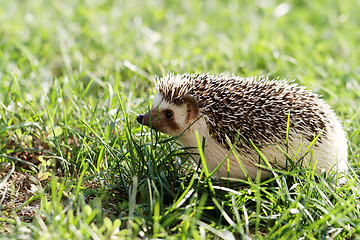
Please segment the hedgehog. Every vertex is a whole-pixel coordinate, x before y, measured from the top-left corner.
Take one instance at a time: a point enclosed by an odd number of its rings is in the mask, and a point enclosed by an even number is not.
[[[260,172],[262,181],[270,177],[269,171],[264,166],[263,157],[276,169],[285,169],[289,164],[289,158],[298,161],[301,167],[315,169],[316,174],[321,174],[325,171],[342,173],[348,169],[347,158],[347,141],[345,133],[340,122],[331,108],[320,96],[295,83],[266,77],[242,77],[226,74],[214,75],[197,73],[195,74],[167,74],[160,78],[156,78],[155,83],[157,92],[151,110],[147,113],[137,116],[137,122],[173,137],[177,136],[180,144],[188,149],[195,158],[199,158],[199,154],[196,132],[203,143],[204,158],[208,169],[212,171],[218,167],[213,176],[217,178],[227,177],[241,179],[255,179]],[[259,149],[263,156],[259,157]]]

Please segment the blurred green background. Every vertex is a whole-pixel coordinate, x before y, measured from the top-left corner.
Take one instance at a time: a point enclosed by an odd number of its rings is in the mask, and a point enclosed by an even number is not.
[[[344,95],[344,104],[337,106],[342,110],[349,111],[346,107],[357,94],[359,67],[359,50],[357,46],[360,37],[359,26],[360,18],[358,1],[244,1],[162,1],[158,0],[144,1],[102,1],[98,0],[56,1],[27,0],[23,1],[2,1],[0,12],[0,38],[2,84],[13,79],[12,75],[16,74],[20,85],[25,83],[30,87],[41,83],[76,75],[86,76],[89,72],[109,80],[110,73],[117,80],[128,82],[135,80],[141,83],[142,77],[149,78],[155,74],[159,75],[169,72],[194,72],[198,71],[215,73],[226,72],[244,76],[259,75],[292,79],[296,78],[302,83],[333,98],[337,95]],[[138,74],[130,73],[135,69]]]

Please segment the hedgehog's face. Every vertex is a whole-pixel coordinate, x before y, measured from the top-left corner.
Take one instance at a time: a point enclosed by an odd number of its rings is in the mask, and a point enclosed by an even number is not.
[[[199,111],[196,101],[193,97],[188,95],[183,97],[184,102],[179,106],[173,104],[167,101],[159,94],[157,94],[154,100],[153,106],[149,113],[137,116],[137,120],[139,123],[172,136],[176,136],[182,133],[186,128],[190,126],[193,121],[197,119]]]

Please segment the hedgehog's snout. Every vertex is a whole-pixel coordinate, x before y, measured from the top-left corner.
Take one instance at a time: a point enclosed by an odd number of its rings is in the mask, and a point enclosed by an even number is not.
[[[149,113],[144,113],[146,114],[142,114],[138,116],[137,117],[137,121],[138,123],[149,127],[150,123],[149,125]]]
[[[138,115],[137,118],[137,122],[141,124],[143,123],[143,120],[144,116],[142,115]]]

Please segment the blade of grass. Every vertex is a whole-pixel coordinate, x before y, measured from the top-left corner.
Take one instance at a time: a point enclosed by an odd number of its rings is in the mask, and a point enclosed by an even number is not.
[[[203,151],[203,148],[200,140],[199,135],[197,131],[195,131],[196,139],[197,139],[198,147],[200,158],[202,164],[203,170],[205,174],[207,181],[209,185],[209,188],[212,194],[215,195],[215,191],[212,186],[211,177],[210,179],[211,175],[209,173],[205,159]]]

